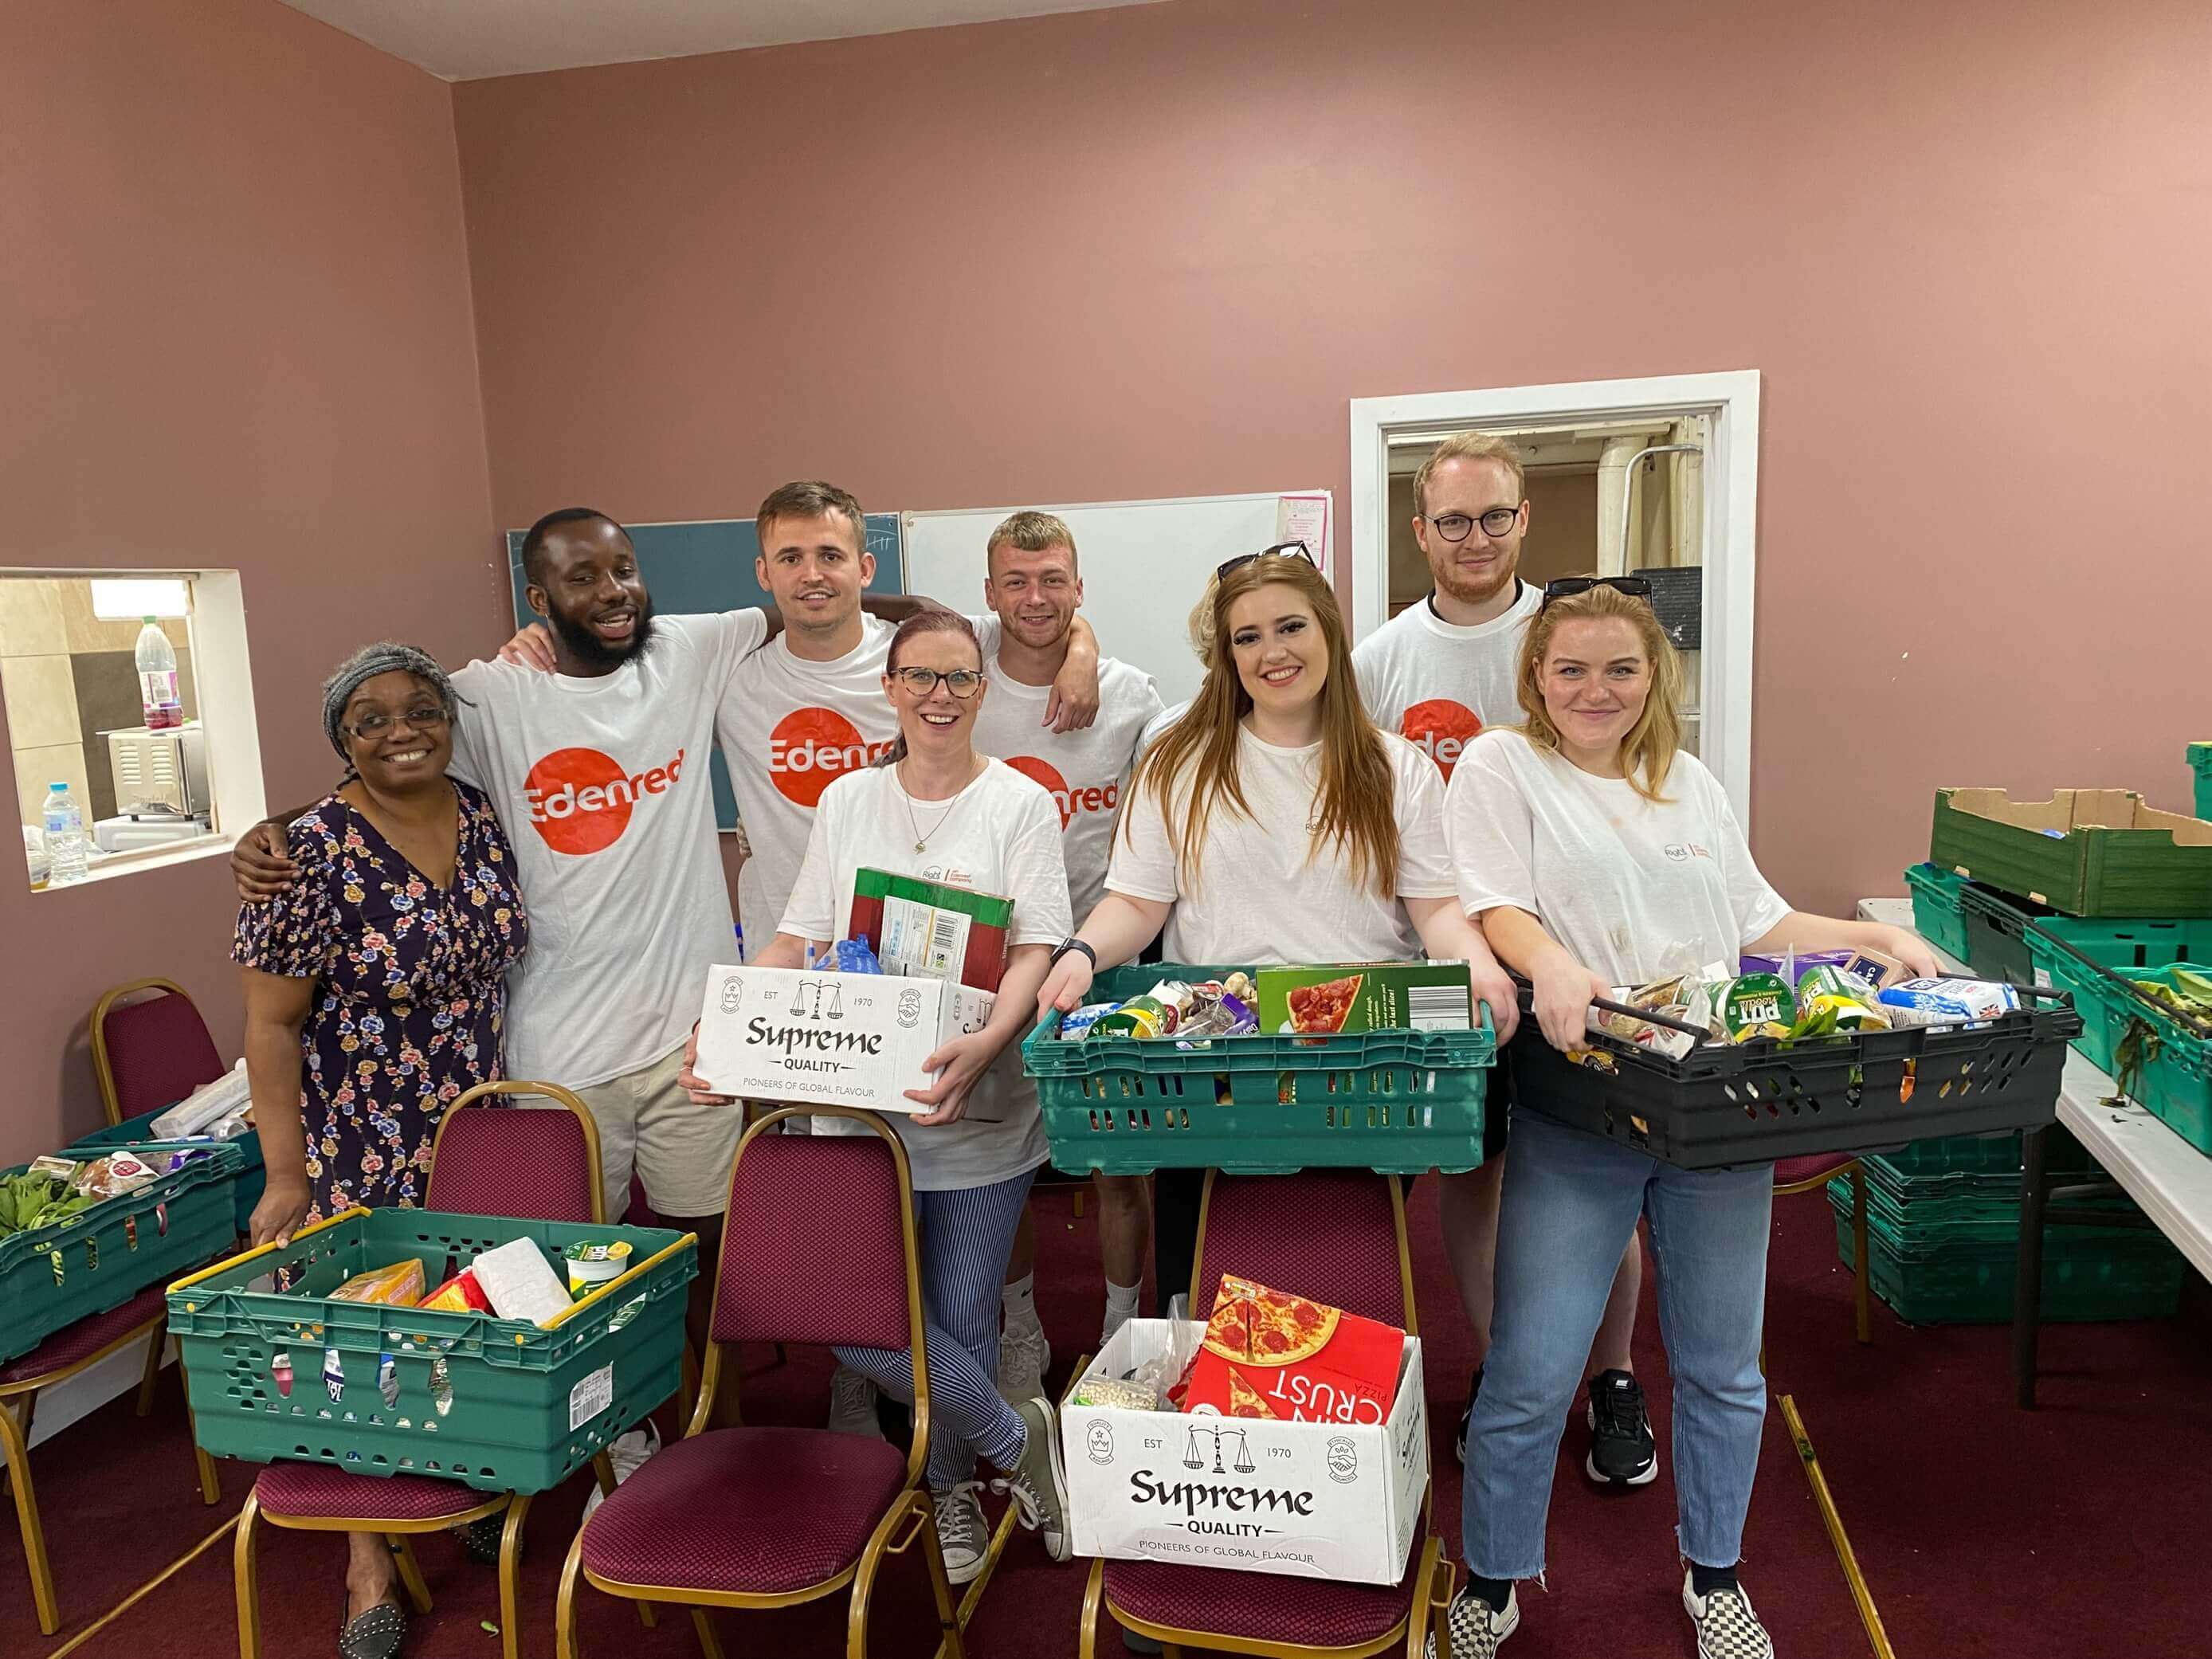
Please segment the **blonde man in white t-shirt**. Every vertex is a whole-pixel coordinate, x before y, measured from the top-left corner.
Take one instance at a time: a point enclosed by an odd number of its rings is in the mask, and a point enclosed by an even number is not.
[[[1510,438],[1470,430],[1446,438],[1425,460],[1413,478],[1413,533],[1429,566],[1433,590],[1361,641],[1352,655],[1368,712],[1380,726],[1400,733],[1428,755],[1448,785],[1462,751],[1487,725],[1518,720],[1515,681],[1520,647],[1542,597],[1517,574],[1530,513],[1522,459]],[[1468,1427],[1489,1347],[1499,1194],[1508,1139],[1510,1085],[1500,1067],[1486,1123],[1486,1161],[1473,1172],[1441,1177],[1438,1217],[1449,1260],[1474,1336],[1474,1366],[1458,1426],[1455,1448],[1464,1462]],[[1656,1478],[1656,1452],[1633,1370],[1631,1342],[1641,1290],[1642,1249],[1632,1237],[1623,1254],[1589,1362],[1590,1375],[1616,1407],[1600,1419],[1584,1469],[1598,1483],[1634,1488]]]
[[[1564,1052],[1582,1043],[1594,997],[1741,953],[1866,947],[1894,955],[1917,975],[1937,971],[1931,947],[1906,930],[1794,912],[1757,870],[1729,799],[1696,757],[1679,752],[1681,665],[1649,604],[1649,581],[1633,576],[1555,580],[1524,646],[1516,678],[1525,727],[1486,731],[1462,756],[1447,794],[1447,828],[1461,902],[1502,959],[1529,977],[1543,1039]],[[1517,1098],[1498,1240],[1493,1344],[1469,1434],[1462,1528],[1470,1580],[1447,1614],[1454,1659],[1492,1659],[1520,1621],[1514,1581],[1540,1575],[1559,1442],[1622,1243],[1649,1224],[1671,1382],[1679,1555],[1688,1562],[1681,1594],[1702,1656],[1771,1659],[1773,1647],[1735,1576],[1761,1443],[1766,1391],[1759,1362],[1773,1165],[1687,1171],[1552,1117],[1534,1090]],[[1608,1409],[1594,1388],[1590,1414]]]

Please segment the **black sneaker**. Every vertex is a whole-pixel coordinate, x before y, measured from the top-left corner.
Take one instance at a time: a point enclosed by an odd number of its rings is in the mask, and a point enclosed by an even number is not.
[[[1598,1484],[1635,1486],[1650,1484],[1658,1474],[1656,1443],[1648,1421],[1643,1391],[1632,1375],[1618,1370],[1606,1370],[1589,1381],[1588,1418],[1594,1437],[1585,1465],[1588,1476]]]
[[[1479,1364],[1472,1374],[1466,1404],[1459,1419],[1455,1444],[1456,1455],[1461,1465],[1464,1466],[1467,1460],[1467,1446],[1473,1411],[1480,1389],[1484,1370]]]

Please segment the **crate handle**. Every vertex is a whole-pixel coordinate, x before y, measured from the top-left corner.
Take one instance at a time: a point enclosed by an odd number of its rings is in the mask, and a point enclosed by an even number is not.
[[[1591,1006],[1607,1012],[1627,1016],[1698,1037],[1701,1042],[1711,1040],[1711,1033],[1705,1029],[1654,1010],[1644,1010],[1602,998],[1593,997]],[[1512,976],[1520,994],[1520,1000],[1523,1012],[1533,1012],[1534,984],[1516,972]]]
[[[306,1237],[356,1218],[367,1218],[370,1212],[366,1207],[355,1206],[297,1231],[292,1236],[290,1243],[280,1246],[275,1240],[216,1263],[196,1273],[173,1281],[167,1288],[168,1292],[178,1291],[280,1249],[288,1250]]]
[[[2133,1000],[2162,1014],[2200,1038],[2212,1039],[2212,1023],[2154,1000],[2136,988],[2131,979],[2090,957],[2067,939],[2037,927],[2039,935],[2122,988]]]

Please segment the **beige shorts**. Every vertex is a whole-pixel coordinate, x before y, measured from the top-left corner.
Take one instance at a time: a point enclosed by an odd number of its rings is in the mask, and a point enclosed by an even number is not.
[[[745,1123],[742,1104],[716,1106],[695,1103],[677,1081],[684,1057],[682,1046],[648,1066],[575,1091],[592,1113],[599,1139],[607,1216],[619,1217],[627,1205],[633,1169],[638,1173],[653,1210],[664,1218],[694,1218],[721,1214],[726,1209],[732,1162]]]

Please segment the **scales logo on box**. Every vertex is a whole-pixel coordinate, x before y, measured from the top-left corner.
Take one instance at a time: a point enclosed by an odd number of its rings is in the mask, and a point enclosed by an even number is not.
[[[1118,805],[1120,784],[1118,779],[1103,785],[1071,788],[1059,770],[1041,758],[1025,756],[1006,757],[1006,764],[1041,785],[1051,795],[1060,812],[1064,833],[1079,813],[1112,813]]]
[[[1481,720],[1462,703],[1448,699],[1432,699],[1412,704],[1404,713],[1400,733],[1431,757],[1448,781],[1466,747],[1483,728]]]
[[[867,767],[890,751],[891,743],[865,740],[851,721],[830,709],[811,706],[792,711],[778,721],[769,735],[768,769],[775,788],[788,799],[809,810],[817,806],[824,790],[838,775]]]
[[[553,751],[538,761],[528,772],[524,790],[531,822],[553,852],[584,856],[611,847],[625,832],[635,808],[644,797],[663,794],[678,781],[685,751],[680,749],[666,763],[629,775],[611,757],[594,749],[572,748]]]

